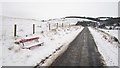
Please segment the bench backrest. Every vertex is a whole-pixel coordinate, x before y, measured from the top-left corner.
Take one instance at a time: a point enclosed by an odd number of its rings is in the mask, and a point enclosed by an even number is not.
[[[38,40],[39,38],[40,37],[35,37],[35,38],[23,39],[17,42],[14,43],[18,44],[23,43],[35,40]]]

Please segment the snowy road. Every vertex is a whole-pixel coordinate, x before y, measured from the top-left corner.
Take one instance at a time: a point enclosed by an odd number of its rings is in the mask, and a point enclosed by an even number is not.
[[[72,42],[71,43],[67,50],[65,51],[67,52],[65,52],[55,60],[51,66],[102,66],[104,65],[104,61],[101,57],[100,53],[99,53],[93,38],[91,34],[90,33],[89,29],[87,27],[85,28],[84,28],[82,32],[78,35],[76,39]]]

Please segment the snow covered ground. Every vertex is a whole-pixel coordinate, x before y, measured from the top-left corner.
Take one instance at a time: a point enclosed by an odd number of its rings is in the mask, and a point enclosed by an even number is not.
[[[89,29],[91,32],[91,33],[93,36],[97,46],[100,53],[103,57],[103,59],[104,59],[107,66],[118,66],[118,43],[116,42],[111,40],[111,42],[108,41],[108,40],[104,38],[106,36],[104,34],[93,28],[89,27]]]
[[[100,29],[100,30],[104,31],[109,34],[116,37],[117,38],[118,38],[118,34],[119,30],[112,30]]]
[[[69,26],[69,24],[59,21],[57,21],[59,26],[60,27],[56,28],[56,23],[52,22],[52,21],[48,23],[47,22],[43,22],[31,19],[24,19],[14,18],[6,17],[2,17],[3,23],[3,36],[2,34],[3,40],[2,39],[3,43],[3,47],[1,44],[3,53],[2,60],[2,65],[5,66],[34,66],[41,62],[44,59],[54,52],[55,50],[63,45],[67,47],[70,42],[82,31],[83,27],[79,26]],[[23,49],[18,45],[14,44],[15,40],[16,41],[15,39],[18,39],[16,40],[27,38],[32,37],[40,37],[39,41],[44,42],[44,45],[30,50],[28,49]],[[15,38],[13,36],[13,25],[16,24],[17,24],[17,37]],[[32,34],[32,24],[35,24],[35,34]],[[51,30],[49,30],[48,26],[50,25],[48,24],[52,24],[49,26],[51,26]],[[61,24],[64,23],[64,25],[62,28]]]
[[[0,31],[0,68],[2,65],[2,17],[0,17],[0,28],[1,26]]]

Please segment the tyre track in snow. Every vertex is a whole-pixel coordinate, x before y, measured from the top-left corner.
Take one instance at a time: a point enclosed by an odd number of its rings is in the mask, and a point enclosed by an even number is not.
[[[93,38],[91,34],[90,33],[89,29],[86,27],[85,27],[81,33],[75,38],[77,39],[72,40],[74,41],[70,43],[70,45],[66,51],[53,62],[51,66],[103,66],[104,64],[104,59],[103,61],[102,57],[98,51],[98,50],[95,43]]]

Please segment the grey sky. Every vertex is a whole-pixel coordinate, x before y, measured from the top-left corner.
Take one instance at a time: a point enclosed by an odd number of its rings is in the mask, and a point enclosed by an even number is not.
[[[120,2],[119,0],[118,7],[118,16],[120,16]]]
[[[74,15],[72,16],[90,16],[94,17],[103,16],[118,16],[118,3],[116,2],[37,2],[39,3],[35,2],[5,2],[3,3],[2,4],[2,14],[6,16],[18,17],[27,18],[43,19],[56,18],[68,16]]]

